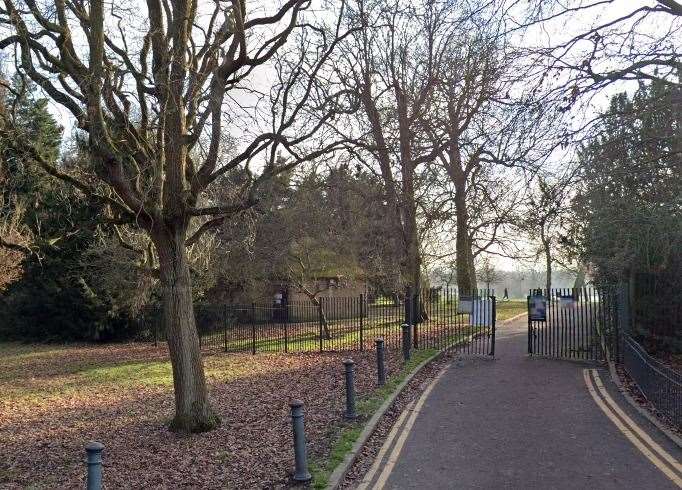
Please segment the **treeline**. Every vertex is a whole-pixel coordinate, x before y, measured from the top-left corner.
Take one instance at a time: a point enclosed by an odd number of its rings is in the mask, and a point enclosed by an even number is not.
[[[565,242],[576,254],[578,260],[589,265],[598,284],[629,283],[634,310],[635,334],[653,350],[682,352],[682,84],[655,81],[651,83],[641,83],[639,88],[631,97],[624,93],[613,97],[608,110],[602,116],[600,124],[593,129],[590,139],[580,151],[577,192],[572,204],[573,216]]]
[[[103,209],[84,198],[79,191],[18,156],[16,145],[32,146],[47,155],[58,168],[73,170],[84,165],[88,156],[77,136],[65,135],[34,85],[15,79],[11,90],[2,93],[1,110],[15,112],[12,149],[0,145],[0,176],[3,212],[0,254],[0,339],[19,339],[39,341],[70,340],[116,340],[132,338],[137,332],[138,319],[143,309],[160,307],[158,272],[149,267],[147,258],[131,245],[139,238],[103,219]],[[199,303],[271,301],[270,282],[306,288],[324,278],[338,278],[337,287],[356,278],[371,285],[376,294],[392,294],[400,280],[399,250],[392,248],[391,231],[383,213],[380,182],[360,166],[336,162],[332,165],[315,165],[279,175],[270,181],[257,205],[241,215],[225,220],[208,242],[195,245],[190,253],[195,287],[192,294]],[[322,292],[311,289],[312,298]]]

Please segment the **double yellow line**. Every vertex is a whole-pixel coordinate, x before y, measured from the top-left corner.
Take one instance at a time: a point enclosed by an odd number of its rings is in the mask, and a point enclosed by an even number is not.
[[[418,399],[408,404],[394,425],[382,447],[377,455],[373,464],[357,488],[357,490],[379,490],[383,489],[399,457],[408,436],[427,398],[444,373],[447,369],[447,367],[440,371],[437,375],[430,383]]]
[[[631,443],[661,471],[680,488],[682,488],[682,465],[669,453],[658,444],[643,430],[619,407],[606,390],[596,369],[584,369],[583,374],[587,389],[598,406]]]

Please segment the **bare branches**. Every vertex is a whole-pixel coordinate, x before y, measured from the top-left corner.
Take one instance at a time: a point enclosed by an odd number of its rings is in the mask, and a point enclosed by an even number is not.
[[[27,255],[32,253],[32,249],[20,243],[12,242],[0,236],[0,247],[15,251],[20,252]]]
[[[43,5],[28,1],[28,11],[20,11],[13,0],[5,0],[0,20],[11,29],[0,41],[2,48],[14,46],[18,49],[17,66],[20,71],[40,85],[53,100],[68,109],[88,136],[93,165],[88,169],[116,193],[115,200],[95,190],[91,185],[31,155],[45,171],[111,207],[118,223],[124,219],[150,230],[163,220],[214,214],[221,217],[247,209],[255,203],[259,185],[266,179],[339,148],[345,141],[332,141],[325,135],[335,115],[354,111],[353,93],[341,90],[325,90],[324,79],[329,80],[331,54],[352,31],[342,32],[338,20],[332,33],[302,17],[311,5],[311,0],[288,0],[266,15],[250,18],[246,2],[234,0],[225,5],[217,2],[207,18],[197,16],[196,5],[186,1],[172,6],[161,0],[146,1],[147,27],[136,26],[125,6],[116,6],[106,12],[101,1],[92,2],[87,12],[80,3],[55,1],[56,21]],[[247,81],[255,69],[271,64],[278,68],[279,78],[270,99],[273,125],[271,131],[263,131],[247,141],[247,131],[227,149],[225,132],[234,130],[233,114],[226,112],[228,102],[235,100],[234,91],[251,90]],[[208,187],[267,152],[269,156],[263,172],[251,181],[252,187],[236,193],[244,202],[200,204]],[[77,36],[87,40],[87,49],[72,42]],[[276,164],[272,155],[285,151],[283,163]],[[327,142],[306,147],[307,143],[319,137]],[[207,145],[205,154],[195,152],[196,144]],[[108,21],[109,14],[115,17],[115,30]]]
[[[623,11],[611,7],[613,1],[595,1],[580,3],[579,7],[567,6],[560,2],[535,2],[529,7],[529,17],[522,27],[533,32],[540,30],[553,32],[553,37],[547,46],[527,46],[525,50],[539,69],[535,75],[540,82],[538,89],[542,91],[542,97],[546,102],[561,100],[564,112],[570,110],[573,106],[590,102],[594,94],[614,84],[630,81],[653,81],[674,85],[680,83],[677,79],[681,66],[682,46],[679,41],[682,30],[682,8],[680,2],[673,0],[657,0],[655,6],[637,5]],[[544,11],[536,16],[538,10]]]
[[[211,219],[202,224],[186,241],[185,246],[190,247],[199,241],[204,234],[221,226],[224,222],[226,218],[224,215],[220,217]]]

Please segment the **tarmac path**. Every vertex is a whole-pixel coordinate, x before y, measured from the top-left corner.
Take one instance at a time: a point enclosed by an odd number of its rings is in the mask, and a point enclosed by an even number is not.
[[[682,488],[682,451],[627,404],[610,380],[607,371],[583,363],[529,358],[527,354],[527,321],[524,317],[498,327],[495,359],[459,359],[450,365],[401,416],[372,467],[359,487],[363,489],[616,489],[661,490]]]

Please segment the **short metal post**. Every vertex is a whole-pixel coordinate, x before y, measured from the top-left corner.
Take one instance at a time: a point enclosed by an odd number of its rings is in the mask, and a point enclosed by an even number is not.
[[[251,308],[251,312],[252,334],[252,355],[256,355],[256,330],[255,307],[255,303],[252,303]]]
[[[378,381],[378,385],[381,386],[385,385],[386,381],[385,367],[384,352],[384,338],[379,338],[374,342],[376,343],[377,361]]]
[[[527,302],[528,332],[527,347],[529,356],[533,354],[533,341],[532,343],[533,335],[533,326],[531,316],[531,295],[527,295]]]
[[[288,338],[288,322],[286,318],[286,313],[282,307],[282,314],[284,317],[284,333],[285,349],[285,353],[289,353],[288,346],[289,341]]]
[[[158,345],[158,315],[155,315],[153,322],[154,322],[154,346],[157,347]]]
[[[360,293],[360,301],[359,305],[360,321],[359,329],[360,341],[360,351],[364,351],[364,337],[363,333],[364,321],[364,295]]]
[[[104,448],[104,445],[98,442],[90,442],[85,447],[87,455],[87,490],[100,490],[102,487],[102,452]]]
[[[223,319],[224,339],[224,352],[228,351],[227,330],[227,320],[228,316],[227,311],[227,306],[225,306],[222,311],[223,313]]]
[[[491,330],[491,345],[490,356],[495,357],[496,328],[496,297],[491,295],[492,307]]]
[[[295,472],[292,480],[299,482],[307,482],[312,478],[308,468],[306,442],[305,437],[303,403],[301,400],[293,400],[290,403],[294,442],[295,464]]]
[[[319,351],[322,352],[323,350],[323,320],[322,305],[320,302],[318,305],[318,310],[319,332]]]
[[[408,286],[405,293],[405,311],[404,313],[405,323],[412,323],[412,309],[413,305],[412,294],[412,289]]]
[[[354,371],[355,365],[354,360],[348,359],[343,361],[345,369],[346,391],[346,405],[345,418],[351,420],[357,418],[355,403]]]
[[[403,356],[405,361],[409,361],[411,357],[411,325],[406,323],[401,326],[402,328],[402,338]]]

